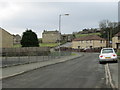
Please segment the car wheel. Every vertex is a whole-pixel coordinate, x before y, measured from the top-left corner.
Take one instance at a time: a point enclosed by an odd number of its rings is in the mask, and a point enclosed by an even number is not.
[[[116,60],[115,63],[118,63],[118,60]]]
[[[99,64],[103,64],[103,62],[101,61],[99,61]]]

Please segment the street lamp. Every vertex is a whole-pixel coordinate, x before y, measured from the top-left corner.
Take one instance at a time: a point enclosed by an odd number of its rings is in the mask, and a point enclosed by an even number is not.
[[[59,35],[60,33],[61,34],[61,20],[61,16],[69,16],[69,14],[60,14],[59,17]],[[60,55],[60,51],[61,53],[60,48],[61,35],[60,36],[59,41],[59,57]]]

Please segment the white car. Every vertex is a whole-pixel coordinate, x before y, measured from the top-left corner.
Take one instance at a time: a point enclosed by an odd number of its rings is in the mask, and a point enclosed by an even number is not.
[[[100,55],[99,56],[99,63],[102,63],[104,61],[116,61],[117,63],[117,55],[114,50],[113,48],[103,48],[101,51]]]

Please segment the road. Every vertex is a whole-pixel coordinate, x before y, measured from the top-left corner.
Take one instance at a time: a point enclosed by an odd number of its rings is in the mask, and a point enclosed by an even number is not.
[[[70,42],[68,42],[64,44],[59,47],[72,47],[72,43]]]
[[[69,47],[67,48],[72,47],[72,43],[70,42],[68,42],[62,45],[59,46],[62,47]],[[58,46],[56,47],[54,48],[57,49],[60,47]]]
[[[72,60],[66,62],[53,65],[52,65],[35,70],[25,73],[24,74],[9,78],[5,79],[3,79],[2,84],[4,89],[5,88],[104,88],[108,87],[105,82],[105,73],[104,64],[99,64],[98,61],[98,54],[86,54],[85,56]]]

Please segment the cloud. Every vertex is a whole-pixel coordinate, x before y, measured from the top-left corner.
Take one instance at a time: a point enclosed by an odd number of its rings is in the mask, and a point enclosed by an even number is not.
[[[0,2],[0,20],[7,20],[11,18],[11,17],[15,17],[13,16],[17,14],[17,11],[18,13],[20,9],[19,5],[14,4],[16,3],[6,2]]]
[[[3,28],[8,30],[9,32],[14,33],[18,33],[22,34],[23,31],[27,28],[33,29],[36,33],[37,31],[38,36],[41,37],[41,34],[43,30],[54,30],[58,29],[58,18],[60,14],[68,13],[71,15],[67,16],[62,16],[61,27],[61,28],[62,33],[72,33],[72,32],[81,30],[84,28],[91,28],[98,27],[99,21],[104,19],[108,19],[111,21],[117,21],[117,2],[112,3],[102,2],[101,3],[95,2],[55,2],[2,2],[0,6],[0,10],[4,9],[4,11],[2,11],[3,17],[0,17],[0,21],[3,21],[1,22],[0,22]]]
[[[10,0],[9,2],[118,2],[120,0]],[[2,1],[7,1],[8,2],[8,0],[4,0]]]

